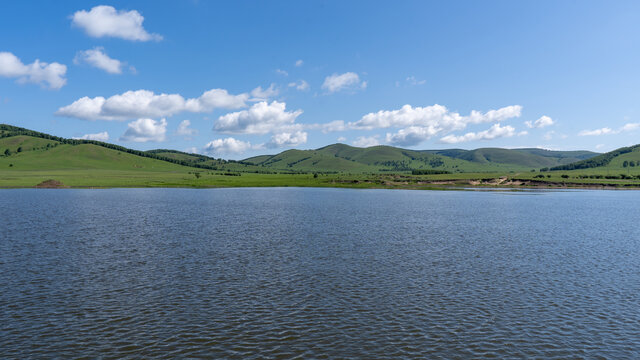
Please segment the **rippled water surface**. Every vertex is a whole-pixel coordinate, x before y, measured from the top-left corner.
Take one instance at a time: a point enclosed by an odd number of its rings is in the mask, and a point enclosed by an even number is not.
[[[640,358],[640,191],[494,192],[412,191],[273,188],[269,189],[211,189],[0,190],[0,358],[100,357],[105,358],[460,358],[479,357],[515,358]]]

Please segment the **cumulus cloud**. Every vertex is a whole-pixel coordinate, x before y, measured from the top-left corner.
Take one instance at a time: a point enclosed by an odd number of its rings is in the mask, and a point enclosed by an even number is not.
[[[373,146],[380,145],[379,139],[379,135],[369,137],[361,136],[352,142],[353,145],[357,147],[369,147]]]
[[[157,34],[148,33],[143,27],[144,18],[137,10],[116,10],[113,6],[100,5],[92,8],[90,11],[82,10],[75,12],[71,17],[73,25],[82,28],[89,36],[98,38],[105,37],[113,37],[135,41],[158,41],[162,40],[162,36]]]
[[[176,131],[176,134],[187,137],[195,135],[198,133],[198,130],[190,128],[189,127],[191,124],[190,120],[185,120],[181,121]]]
[[[341,143],[346,142],[347,139],[346,138],[341,136],[342,137],[338,137],[337,140],[337,141]]]
[[[164,118],[159,121],[147,118],[142,118],[129,123],[126,132],[120,137],[120,141],[145,142],[151,141],[154,142],[161,142],[165,140],[167,122]]]
[[[296,67],[301,67],[304,63],[304,61],[300,59],[296,61],[295,64]]]
[[[111,74],[121,74],[124,63],[116,59],[110,58],[104,51],[103,47],[96,47],[96,48],[88,50],[78,52],[74,60],[75,64],[85,63],[89,65],[103,70]]]
[[[295,132],[286,132],[275,134],[271,137],[270,141],[266,145],[266,147],[271,148],[277,148],[298,146],[307,142],[307,133],[302,131],[297,131]]]
[[[279,91],[275,86],[276,85],[272,83],[267,89],[262,89],[261,85],[257,87],[251,91],[251,96],[253,96],[252,100],[257,101],[263,101],[276,96],[278,95]]]
[[[529,128],[542,128],[553,125],[555,123],[554,122],[550,117],[546,116],[542,116],[534,122],[529,121],[525,121],[525,125]]]
[[[464,129],[470,124],[494,123],[521,116],[522,107],[518,105],[507,106],[496,110],[491,110],[484,113],[474,110],[469,115],[463,116],[458,113],[449,111],[446,107],[437,104],[432,106],[422,107],[414,107],[405,104],[401,109],[388,111],[383,110],[365,115],[359,120],[348,124],[348,128],[368,130],[383,128],[401,128],[396,134],[388,133],[385,140],[391,144],[405,146],[416,145],[434,136]]]
[[[32,64],[24,64],[20,59],[10,52],[0,52],[0,76],[10,78],[17,78],[19,83],[36,83],[44,86],[44,83],[48,84],[48,87],[52,89],[59,89],[67,83],[65,78],[67,66],[56,62],[51,63],[41,62],[37,59]]]
[[[304,80],[300,80],[296,82],[290,82],[288,85],[288,87],[295,87],[297,91],[298,90],[301,91],[305,91],[309,89],[309,84]]]
[[[325,90],[329,93],[332,93],[344,90],[351,90],[359,88],[365,89],[367,85],[366,81],[362,82],[359,76],[355,73],[351,72],[340,74],[335,73],[325,78],[325,80],[321,88]]]
[[[497,110],[491,110],[485,113],[474,110],[467,116],[463,116],[455,112],[451,112],[444,106],[436,104],[431,106],[423,107],[413,107],[410,105],[405,105],[399,110],[386,111],[382,110],[375,113],[371,113],[367,114],[357,121],[349,124],[350,128],[368,130],[380,128],[401,127],[407,127],[411,126],[424,127],[434,135],[443,131],[458,130],[465,128],[469,124],[476,124],[497,122],[520,116],[522,108],[520,105],[516,105],[504,107]]]
[[[226,109],[237,109],[246,107],[246,102],[249,98],[249,95],[245,93],[237,95],[229,94],[227,90],[223,89],[213,89],[203,93],[200,97],[186,100],[185,106],[185,110],[191,112],[210,112],[217,108]]]
[[[490,140],[498,138],[507,137],[511,137],[515,135],[515,130],[512,126],[507,126],[501,127],[500,124],[495,124],[487,130],[475,133],[473,132],[465,133],[467,134],[461,136],[449,135],[444,137],[440,139],[441,142],[450,144],[480,140]]]
[[[592,130],[583,130],[578,133],[578,136],[597,136],[604,135],[619,134],[625,132],[630,132],[636,130],[640,128],[640,123],[627,123],[621,127],[616,130],[606,127],[598,129]]]
[[[217,108],[234,109],[245,107],[248,99],[248,94],[231,95],[225,89],[213,89],[203,93],[200,97],[185,100],[180,94],[157,94],[148,90],[128,91],[124,93],[106,98],[100,96],[92,98],[86,97],[81,98],[69,105],[60,108],[55,114],[59,116],[64,116],[87,120],[125,120],[139,118],[147,118],[171,116],[184,111],[200,113],[205,112],[210,112]]]
[[[80,137],[75,137],[72,139],[91,140],[105,142],[109,140],[109,136],[108,132],[103,132],[91,134],[86,134]]]
[[[231,137],[223,139],[216,139],[206,144],[204,151],[207,153],[212,155],[217,154],[235,154],[242,153],[252,148],[250,142],[245,142]]]
[[[291,129],[295,127],[295,121],[298,116],[302,114],[302,110],[287,112],[285,103],[274,101],[270,103],[263,101],[255,104],[249,109],[227,114],[219,117],[215,123],[214,130],[224,133],[249,134],[263,134],[279,132],[283,132],[287,129]]]

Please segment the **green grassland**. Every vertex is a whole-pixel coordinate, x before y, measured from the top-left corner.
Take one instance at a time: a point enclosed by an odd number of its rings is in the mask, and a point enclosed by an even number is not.
[[[488,148],[472,150],[437,150],[423,151],[409,150],[386,146],[359,148],[341,144],[330,145],[316,150],[290,150],[274,155],[263,155],[240,161],[230,161],[165,149],[144,152],[93,141],[71,140],[0,124],[0,188],[33,187],[51,178],[69,187],[261,187],[270,186],[429,189],[459,187],[540,187],[544,188],[585,187],[627,188],[640,187],[640,146],[619,149],[610,153],[600,154],[584,151],[561,152],[538,149],[504,149]],[[412,170],[436,170],[444,173],[428,175],[413,175]]]
[[[599,154],[588,152],[554,152],[537,149],[478,149],[473,151],[459,150],[422,151],[404,149],[388,146],[375,146],[367,148],[359,148],[341,144],[334,144],[315,150],[290,150],[271,156],[264,155],[245,159],[244,162],[276,170],[285,170],[298,171],[370,173],[375,172],[395,172],[410,171],[414,169],[431,169],[452,172],[494,172],[527,171],[545,166],[554,166],[568,163]]]

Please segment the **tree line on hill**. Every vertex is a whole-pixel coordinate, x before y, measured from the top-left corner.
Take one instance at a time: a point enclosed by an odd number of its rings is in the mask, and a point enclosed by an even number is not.
[[[569,164],[557,166],[549,168],[543,168],[539,170],[541,171],[572,170],[594,168],[608,165],[614,158],[620,155],[632,152],[634,150],[640,147],[640,145],[637,145],[629,147],[625,147],[588,159]]]
[[[218,170],[218,166],[202,164],[195,161],[181,160],[159,155],[153,152],[149,152],[131,149],[121,146],[109,143],[102,142],[94,140],[74,139],[69,139],[51,135],[23,128],[2,124],[0,124],[0,138],[10,137],[19,135],[35,137],[58,142],[62,144],[74,145],[87,144],[91,144],[114,150],[139,156],[169,162],[184,166],[193,167],[211,170]],[[219,159],[207,158],[218,161],[222,164],[233,163],[241,163],[236,161]],[[8,148],[4,154],[8,156],[12,153]],[[198,157],[205,157],[200,155]]]

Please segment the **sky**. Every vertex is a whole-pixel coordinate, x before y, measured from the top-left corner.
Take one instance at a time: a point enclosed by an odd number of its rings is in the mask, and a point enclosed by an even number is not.
[[[292,149],[312,149],[339,142],[355,146],[389,145],[413,149],[504,147],[536,147],[558,150],[589,150],[603,152],[640,142],[640,2],[632,1],[198,1],[126,1],[0,2],[0,122],[64,137],[101,140],[141,150],[162,148],[201,153],[218,158],[240,159]]]

